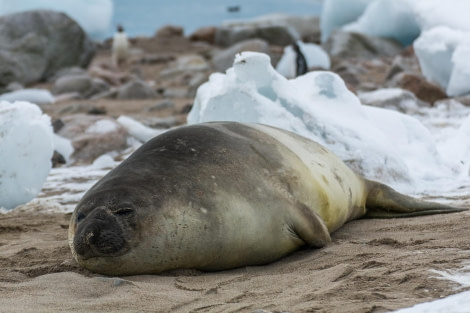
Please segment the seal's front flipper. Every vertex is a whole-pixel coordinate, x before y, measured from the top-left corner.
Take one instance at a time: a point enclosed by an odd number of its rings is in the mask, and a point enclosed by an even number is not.
[[[366,203],[366,208],[367,212],[364,218],[384,218],[407,217],[436,214],[440,214],[458,212],[468,210],[467,208],[461,208],[453,206],[420,200],[404,195],[385,185],[374,181],[367,181],[369,191]]]
[[[319,248],[324,247],[327,243],[331,242],[330,234],[324,222],[320,216],[313,210],[303,203],[296,201],[295,206],[296,214],[294,215],[293,226],[293,230],[301,240],[302,240],[308,245],[315,248]]]

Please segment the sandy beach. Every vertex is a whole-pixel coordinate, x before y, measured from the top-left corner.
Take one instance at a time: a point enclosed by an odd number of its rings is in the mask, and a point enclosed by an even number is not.
[[[359,220],[348,223],[332,235],[332,243],[325,248],[316,250],[306,249],[295,253],[275,263],[263,266],[247,267],[226,271],[206,273],[192,270],[177,271],[160,275],[151,275],[120,277],[104,277],[79,268],[73,259],[67,243],[67,231],[70,214],[58,213],[42,213],[46,208],[41,205],[27,205],[9,213],[0,215],[0,289],[2,293],[0,304],[0,312],[117,312],[266,312],[370,312],[386,312],[439,298],[462,291],[455,283],[440,279],[432,270],[459,269],[469,259],[470,213],[466,212],[452,214],[388,220]]]

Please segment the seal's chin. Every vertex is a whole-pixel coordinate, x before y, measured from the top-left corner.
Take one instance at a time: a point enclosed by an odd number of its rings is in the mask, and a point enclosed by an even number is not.
[[[77,261],[77,262],[81,263],[81,261],[88,261],[93,260],[108,259],[117,258],[122,256],[126,254],[130,249],[126,248],[127,249],[121,249],[118,253],[104,254],[97,251],[88,250],[86,254],[81,254],[75,253],[74,255]]]

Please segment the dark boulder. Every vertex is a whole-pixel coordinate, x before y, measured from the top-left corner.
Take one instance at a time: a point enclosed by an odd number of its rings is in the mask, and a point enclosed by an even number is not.
[[[47,10],[33,10],[0,17],[0,86],[5,86],[14,81],[24,84],[29,84],[50,78],[59,70],[65,67],[77,66],[86,67],[95,53],[95,45],[80,26],[72,19],[63,13]]]

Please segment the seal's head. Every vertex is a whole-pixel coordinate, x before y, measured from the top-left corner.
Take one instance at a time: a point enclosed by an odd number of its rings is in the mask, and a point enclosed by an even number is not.
[[[88,269],[102,271],[100,267],[106,267],[107,260],[125,258],[128,251],[134,247],[139,240],[140,234],[138,230],[138,214],[134,203],[126,201],[121,201],[120,196],[113,199],[102,199],[98,196],[87,199],[79,203],[72,216],[69,229],[69,244],[75,259],[82,266],[86,264]],[[119,195],[119,192],[115,192],[114,195]]]
[[[129,236],[125,234],[131,232],[135,225],[134,217],[136,212],[131,208],[125,207],[113,211],[104,206],[100,206],[91,211],[88,215],[81,211],[78,212],[76,219],[77,230],[74,237],[73,242],[74,249],[80,259],[86,259],[101,256],[116,256],[125,253],[129,248]]]

